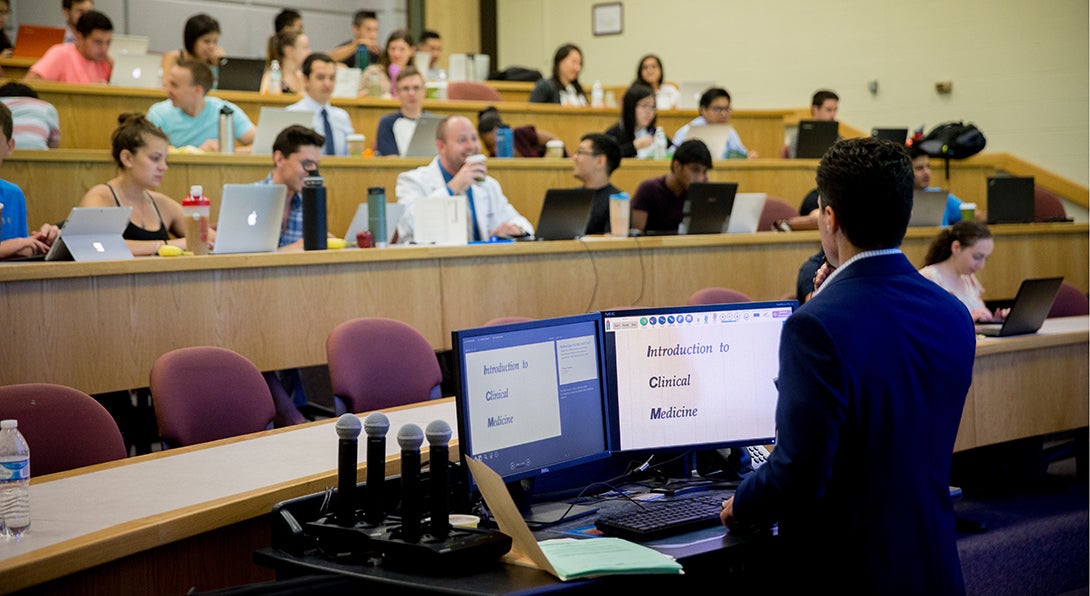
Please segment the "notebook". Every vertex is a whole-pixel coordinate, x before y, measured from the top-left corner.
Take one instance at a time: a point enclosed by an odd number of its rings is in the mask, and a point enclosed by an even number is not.
[[[162,88],[161,56],[157,55],[141,54],[123,54],[115,57],[109,83],[113,86],[148,88]]]
[[[738,187],[737,183],[705,182],[690,184],[687,196],[688,212],[678,230],[678,234],[718,234],[724,229],[724,225],[731,212]]]
[[[728,124],[710,124],[706,125],[695,125],[690,127],[686,135],[685,140],[690,140],[697,139],[703,141],[711,154],[713,160],[718,160],[724,158],[724,153],[730,133],[733,127]]]
[[[1047,317],[1063,280],[1062,276],[1049,278],[1025,279],[1021,285],[1006,320],[1001,323],[985,323],[976,325],[976,333],[992,337],[999,337],[1035,333],[1039,330]]]
[[[941,189],[915,189],[913,197],[913,207],[908,225],[912,227],[925,226],[941,226],[948,199],[948,191]]]
[[[367,202],[361,202],[358,206],[355,214],[344,236],[347,243],[351,246],[355,246],[356,238],[358,232],[369,229],[369,211]],[[396,231],[397,225],[406,208],[404,204],[387,202],[385,213],[387,238],[383,239],[375,239],[376,243],[383,241],[390,243]]]
[[[758,229],[763,210],[767,197],[767,193],[736,193],[734,199],[727,222],[723,225],[722,233],[755,233]]]
[[[436,139],[436,131],[443,118],[429,114],[422,114],[417,120],[413,135],[402,156],[407,157],[433,157],[437,154]]]
[[[226,57],[221,60],[218,69],[216,89],[223,90],[259,91],[265,68],[265,61],[261,59]]]
[[[252,253],[277,251],[286,198],[286,186],[279,184],[225,184],[222,193],[213,254]]]
[[[357,68],[338,68],[336,71],[334,89],[332,93],[332,97],[337,98],[354,98],[358,96],[360,81],[362,70]]]
[[[469,220],[466,195],[456,195],[447,197],[419,197],[413,201],[414,225],[414,243],[419,244],[454,245],[464,245],[468,243],[469,233]]]
[[[122,236],[131,217],[132,206],[117,207],[77,207],[72,209],[58,236],[45,257],[45,261],[91,261],[132,259],[133,255]]]
[[[1029,223],[1034,221],[1034,177],[988,177],[987,182],[987,215],[989,224],[1016,223]]]
[[[699,109],[699,99],[705,91],[716,85],[713,81],[681,81],[679,84],[679,90],[678,109]]]
[[[292,125],[300,125],[311,129],[315,113],[308,110],[289,111],[285,108],[263,106],[260,111],[251,151],[251,155],[271,155],[274,142],[281,131]]]
[[[838,139],[838,121],[801,120],[799,123],[796,150],[796,158],[815,159],[821,158],[824,154]]]
[[[877,128],[872,128],[871,135],[873,137],[882,140],[890,141],[899,144],[903,145],[907,142],[908,128]]]
[[[573,188],[569,189],[547,189],[535,233],[536,240],[571,240],[584,235],[592,207],[594,191],[586,188]]]
[[[65,28],[50,27],[35,25],[19,25],[13,51],[13,57],[20,58],[40,58],[51,46],[64,42]]]
[[[150,39],[148,36],[134,35],[125,35],[113,33],[108,51],[109,56],[115,60],[122,55],[142,55],[148,53]]]

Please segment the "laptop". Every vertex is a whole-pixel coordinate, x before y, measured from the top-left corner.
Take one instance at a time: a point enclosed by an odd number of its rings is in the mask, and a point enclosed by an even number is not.
[[[254,253],[277,251],[286,198],[286,186],[279,184],[225,184],[222,193],[213,254]]]
[[[908,135],[908,128],[884,128],[876,127],[871,129],[871,136],[878,139],[892,142],[903,145],[906,143]]]
[[[64,41],[65,29],[61,28],[36,25],[19,25],[13,51],[13,58],[40,58],[51,47]]]
[[[734,199],[727,222],[723,224],[722,233],[753,233],[757,232],[764,207],[767,197],[767,193],[736,193]]]
[[[367,202],[361,202],[358,206],[355,214],[344,236],[349,246],[354,246],[358,232],[369,229],[369,211]],[[387,202],[385,212],[387,237],[383,239],[375,239],[375,241],[391,243],[401,217],[407,206],[403,204]]]
[[[1049,278],[1025,279],[1021,285],[1005,321],[1001,323],[980,323],[976,325],[976,333],[990,337],[1000,337],[1036,333],[1040,328],[1047,317],[1063,280],[1062,276]]]
[[[251,155],[271,155],[273,145],[279,133],[289,126],[300,125],[311,129],[315,113],[308,110],[289,111],[285,108],[262,106],[257,124],[251,151]]]
[[[691,183],[687,195],[687,212],[678,231],[679,234],[718,234],[724,229],[724,225],[731,212],[738,187],[737,183],[705,182],[703,183]]]
[[[912,227],[929,226],[938,226],[942,225],[948,199],[948,191],[941,189],[915,189],[913,197],[913,207],[908,226]]]
[[[442,121],[442,117],[429,114],[422,114],[417,120],[415,129],[408,145],[403,152],[403,157],[433,157],[437,154],[436,139],[436,131],[440,122]]]
[[[585,234],[587,222],[590,216],[594,195],[594,190],[583,188],[572,188],[568,189],[547,189],[535,233],[536,240],[570,240],[581,237]]]
[[[92,261],[132,259],[133,255],[122,236],[130,220],[132,211],[132,206],[116,207],[76,207],[72,209],[57,238],[45,256],[45,261]]]
[[[222,90],[259,91],[266,65],[263,59],[240,58],[234,57],[224,57],[220,62],[218,69],[216,88]]]
[[[681,81],[679,84],[679,90],[678,109],[690,109],[695,110],[699,108],[699,100],[703,93],[710,88],[716,86],[716,83],[711,81]]]
[[[150,39],[148,36],[136,35],[125,35],[113,33],[108,51],[109,56],[115,60],[120,56],[125,55],[142,55],[148,53]]]
[[[362,70],[358,68],[338,68],[336,71],[334,89],[332,93],[332,97],[337,98],[356,98],[359,93],[359,87]]]
[[[114,64],[109,83],[112,86],[147,88],[162,88],[161,56],[145,54],[122,54],[114,57]]]
[[[804,159],[820,159],[824,154],[838,139],[838,121],[801,120],[798,125],[798,133],[796,149],[796,157]]]
[[[988,177],[987,182],[987,210],[988,224],[1019,223],[1029,223],[1035,220],[1034,177],[1009,177]]]
[[[706,125],[695,125],[690,127],[684,140],[690,140],[697,139],[703,141],[711,154],[713,160],[718,160],[724,158],[724,153],[730,133],[733,127],[728,124],[710,124]]]

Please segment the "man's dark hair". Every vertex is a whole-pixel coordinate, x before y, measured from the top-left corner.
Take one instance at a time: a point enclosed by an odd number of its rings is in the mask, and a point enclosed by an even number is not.
[[[820,107],[828,100],[832,100],[839,101],[839,98],[837,94],[831,90],[821,89],[814,93],[811,105],[814,107]]]
[[[685,141],[678,146],[673,155],[672,162],[677,162],[683,166],[693,163],[701,164],[710,169],[713,167],[711,155],[707,147],[703,141],[696,139],[691,139]]]
[[[602,155],[606,156],[606,164],[607,176],[612,174],[621,164],[621,152],[619,144],[612,136],[601,133],[589,133],[582,136],[581,141],[590,141],[592,146],[592,151],[595,156]]]
[[[299,11],[292,9],[283,9],[274,17],[274,33],[280,31],[295,22],[302,19],[301,13]]]
[[[10,141],[13,134],[13,117],[9,107],[1,102],[0,103],[0,129],[3,133],[5,140]]]
[[[305,77],[309,78],[311,73],[313,62],[319,61],[336,65],[336,61],[331,58],[328,54],[316,52],[307,56],[302,65],[302,71]]]
[[[479,134],[486,134],[504,125],[500,114],[497,108],[492,105],[478,112],[478,120],[477,129]]]
[[[34,89],[23,83],[16,81],[12,81],[0,86],[0,97],[28,97],[37,99],[39,96]]]
[[[72,4],[78,0],[62,0],[62,9],[66,10],[70,10],[72,8]]]
[[[355,13],[353,20],[353,25],[358,27],[358,26],[362,25],[363,21],[370,19],[378,21],[376,11],[366,10],[360,10]]]
[[[193,84],[201,86],[205,96],[211,90],[214,83],[214,77],[210,67],[202,61],[194,59],[182,59],[177,62],[176,66],[187,69],[191,74]]]
[[[820,160],[816,178],[820,195],[818,208],[832,207],[849,242],[861,250],[872,250],[897,247],[901,244],[912,210],[914,177],[910,158],[904,145],[867,137],[839,141],[830,148]]]
[[[910,158],[914,160],[919,157],[929,155],[916,145],[911,145],[907,147]]]
[[[297,125],[291,125],[282,130],[277,136],[274,142],[272,149],[274,153],[279,151],[285,158],[299,151],[302,146],[315,146],[320,148],[324,146],[325,142],[325,137],[308,127]]]
[[[190,17],[185,24],[183,32],[183,38],[184,46],[190,54],[195,54],[195,45],[199,38],[210,33],[221,33],[220,25],[217,20],[209,15],[204,13],[200,13]]]
[[[406,65],[398,74],[394,82],[393,83],[396,89],[397,82],[398,83],[404,79],[413,76],[419,76],[422,78],[424,78],[422,74],[412,65]]]
[[[430,39],[441,39],[439,34],[435,31],[431,30],[425,30],[421,32],[418,42],[422,44]]]
[[[94,30],[113,31],[113,25],[109,18],[103,13],[92,10],[85,13],[78,20],[76,26],[76,31],[84,37],[89,36]]]
[[[732,101],[729,93],[723,88],[713,87],[706,90],[701,96],[699,102],[699,108],[709,108],[712,102],[721,97],[727,98],[728,103]]]

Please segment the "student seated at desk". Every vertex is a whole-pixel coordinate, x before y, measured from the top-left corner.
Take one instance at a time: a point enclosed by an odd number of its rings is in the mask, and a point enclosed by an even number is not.
[[[148,119],[168,135],[170,146],[179,147],[193,146],[203,151],[219,151],[219,118],[221,109],[225,107],[231,110],[235,138],[240,145],[251,145],[255,134],[255,127],[241,108],[228,101],[206,95],[213,84],[212,72],[208,65],[195,60],[182,60],[172,67],[166,79],[166,88],[169,99],[161,101],[151,106],[148,111]]]
[[[55,107],[48,102],[39,99],[37,92],[24,83],[12,81],[0,86],[0,100],[11,110],[15,128],[14,137],[20,149],[45,150],[60,147],[59,115]]]
[[[554,55],[552,74],[551,78],[538,80],[529,97],[529,103],[548,103],[559,104],[563,106],[584,106],[589,105],[582,87],[577,79],[582,69],[583,55],[579,47],[573,44],[565,44],[560,46]]]
[[[311,54],[311,50],[308,36],[300,31],[286,30],[277,34],[271,39],[267,54],[272,57],[267,64],[267,69],[262,78],[259,91],[263,94],[293,94],[302,93],[305,88],[305,77],[302,71],[302,66],[306,58]],[[281,77],[280,88],[273,88],[269,69],[273,60],[277,61],[280,69]]]
[[[676,150],[670,164],[670,170],[666,175],[643,181],[638,187],[632,199],[631,227],[642,232],[676,233],[683,219],[683,213],[689,187],[692,182],[707,182],[707,171],[713,167],[710,153],[704,143],[698,140],[684,141]]]
[[[396,81],[400,109],[396,112],[384,115],[378,122],[374,146],[375,154],[381,156],[397,156],[405,154],[410,144],[416,129],[417,121],[424,113],[423,101],[425,96],[425,82],[423,76],[412,66],[408,66],[397,74]]]
[[[185,24],[183,32],[183,48],[163,53],[161,68],[163,74],[169,73],[172,67],[182,60],[196,60],[207,64],[213,73],[214,81],[218,81],[218,67],[221,59],[225,57],[225,51],[218,43],[221,32],[219,23],[215,18],[203,13],[199,13],[190,17]],[[217,88],[214,82],[212,89]]]
[[[976,272],[983,269],[994,248],[994,242],[986,224],[974,221],[964,221],[942,230],[929,247],[924,267],[919,270],[921,274],[958,298],[977,322],[995,322],[1004,321],[1010,309],[998,309],[993,312],[986,307],[982,297],[984,289],[975,276]]]
[[[413,55],[414,42],[411,33],[403,28],[390,33],[385,48],[376,64],[372,64],[363,70],[360,79],[359,97],[390,97],[397,98],[397,89],[393,86],[402,70],[408,67]]]
[[[623,96],[621,116],[620,120],[604,132],[614,138],[620,146],[622,157],[645,159],[652,157],[654,136],[657,125],[657,106],[653,90],[648,86],[641,83],[636,83],[629,87]],[[673,146],[668,139],[667,146]]]
[[[56,225],[46,224],[31,234],[28,227],[25,195],[17,185],[0,179],[0,259],[19,257],[29,257],[46,253],[60,233]],[[0,103],[0,164],[15,148],[16,144],[13,136],[13,120],[11,112],[4,104]]]
[[[550,141],[558,138],[555,134],[538,128],[533,125],[518,126],[511,129],[514,153],[514,157],[527,157],[536,158],[543,157],[546,153],[546,144]],[[477,129],[482,143],[486,150],[486,154],[490,156],[497,156],[496,137],[496,129],[509,126],[502,121],[500,113],[496,107],[490,106],[478,113],[478,120]]]
[[[732,112],[731,97],[726,89],[715,87],[706,90],[700,97],[698,110],[699,116],[680,128],[673,137],[673,142],[676,146],[685,140],[692,126],[703,126],[711,124],[729,124]],[[732,126],[725,145],[721,148],[716,147],[708,148],[715,153],[717,159],[754,158],[758,157],[757,152],[748,150],[742,142],[736,130]]]
[[[303,246],[303,220],[302,191],[305,178],[318,168],[325,140],[323,136],[312,129],[298,125],[292,125],[280,132],[274,142],[272,150],[273,169],[260,184],[282,184],[286,186],[287,197],[278,245],[281,250],[301,250]]]
[[[167,169],[168,142],[166,134],[143,115],[130,113],[119,116],[119,125],[112,136],[112,154],[119,170],[119,174],[104,184],[93,186],[80,201],[80,207],[100,207],[129,206],[133,208],[131,219],[122,235],[134,256],[156,255],[159,248],[166,244],[186,248],[183,213],[181,205],[173,199],[153,190],[158,188]],[[214,239],[214,232],[210,231],[210,240]]]
[[[42,80],[72,83],[108,83],[112,70],[112,61],[108,54],[113,28],[112,23],[107,16],[92,9],[80,16],[76,25],[75,44],[62,43],[54,45],[38,60],[31,66],[25,78],[29,80]]]
[[[654,91],[657,105],[675,108],[680,97],[680,90],[672,84],[664,82],[664,70],[660,57],[654,54],[647,54],[640,59],[633,84],[640,83],[647,85]]]

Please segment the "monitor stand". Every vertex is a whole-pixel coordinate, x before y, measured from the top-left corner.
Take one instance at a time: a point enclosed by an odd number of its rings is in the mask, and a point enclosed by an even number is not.
[[[505,484],[519,511],[528,525],[541,527],[555,524],[562,521],[567,521],[593,514],[600,508],[593,506],[572,504],[563,502],[548,502],[536,503],[532,502],[534,478],[530,478]]]

